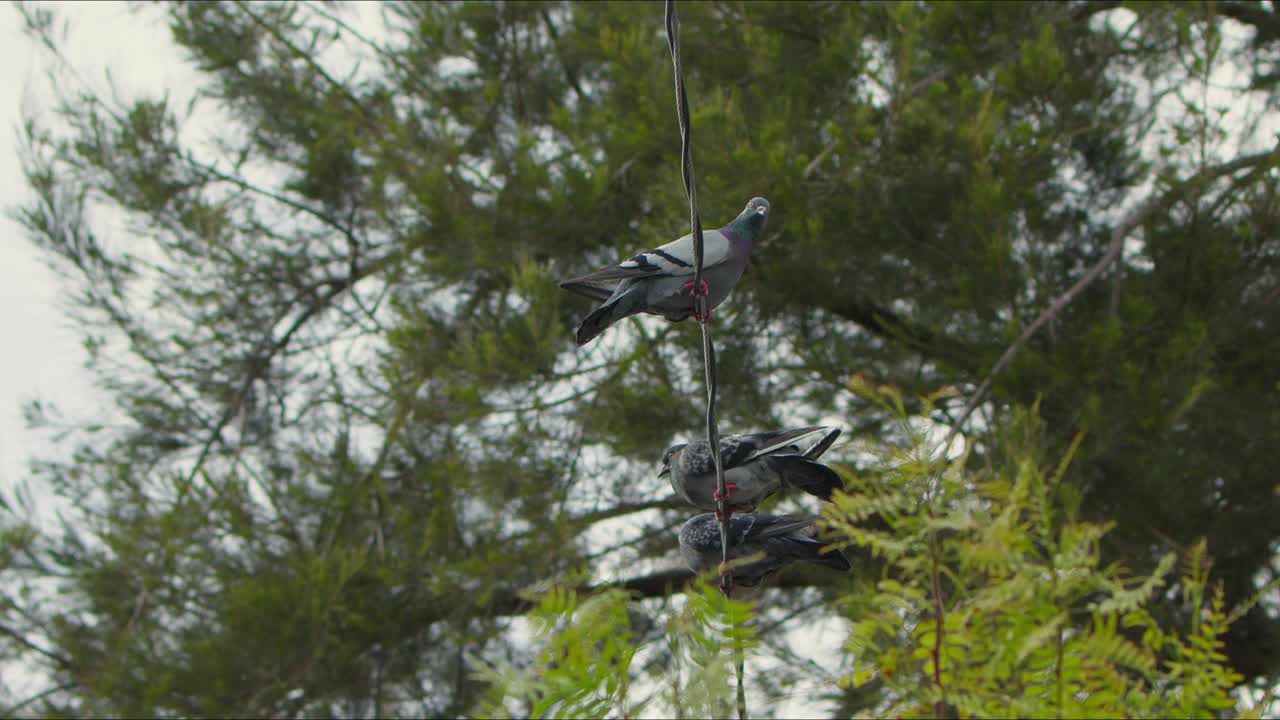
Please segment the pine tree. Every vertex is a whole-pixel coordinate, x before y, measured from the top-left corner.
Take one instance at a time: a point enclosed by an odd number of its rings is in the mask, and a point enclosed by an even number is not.
[[[527,588],[595,586],[614,576],[639,595],[661,599],[690,579],[671,562],[675,527],[689,514],[653,474],[663,448],[700,433],[703,394],[697,327],[651,319],[623,322],[586,351],[573,346],[572,328],[590,308],[554,282],[688,232],[660,3],[386,3],[386,34],[361,33],[341,4],[234,2],[164,4],[157,9],[203,79],[192,109],[164,97],[122,98],[65,84],[56,116],[27,123],[24,161],[33,199],[14,209],[33,242],[64,271],[99,384],[115,401],[120,421],[84,423],[29,478],[66,502],[63,527],[35,527],[11,493],[0,536],[0,653],[40,669],[55,690],[20,709],[54,715],[457,715],[481,708],[493,687],[477,667],[531,660],[511,618],[531,608]],[[946,426],[1015,336],[1119,242],[1122,261],[1075,298],[996,380],[966,457],[973,468],[997,464],[1009,452],[998,432],[1019,407],[1038,406],[1045,457],[1059,457],[1085,432],[1060,482],[1077,492],[1080,522],[1109,523],[1098,557],[1148,577],[1204,539],[1225,609],[1244,606],[1271,575],[1277,499],[1269,452],[1280,425],[1280,308],[1275,246],[1277,155],[1260,122],[1274,117],[1280,20],[1265,3],[691,3],[680,6],[702,217],[715,227],[757,194],[770,198],[773,217],[745,278],[716,316],[722,429],[733,433],[838,416],[856,442],[831,454],[857,477],[877,466],[853,448],[903,440],[893,414],[850,389],[856,375],[901,388],[904,406]],[[1262,683],[1280,671],[1280,636],[1265,607],[1255,606],[1224,635],[1230,669]],[[866,581],[793,572],[760,612],[816,606],[826,616],[848,612],[829,600]],[[32,32],[58,50],[56,7],[23,7]],[[1154,624],[1182,617],[1178,599],[1151,598]],[[876,707],[892,688],[849,690],[858,707]],[[191,137],[201,112],[221,119],[212,137]],[[950,385],[962,391],[929,408],[918,399]],[[1230,66],[1246,79],[1210,94]],[[358,70],[340,69],[342,53],[358,53]]]

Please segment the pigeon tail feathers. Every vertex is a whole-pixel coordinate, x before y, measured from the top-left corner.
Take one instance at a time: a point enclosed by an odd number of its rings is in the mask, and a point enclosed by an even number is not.
[[[852,567],[850,562],[846,555],[836,547],[829,545],[824,545],[823,548],[830,548],[825,552],[819,552],[814,562],[820,565],[843,571],[849,571]]]
[[[794,558],[843,571],[851,570],[851,563],[841,550],[830,543],[808,535],[795,532],[787,534],[783,538],[787,543]]]
[[[807,450],[803,455],[810,460],[815,460],[825,453],[839,436],[842,430],[838,428],[831,428],[825,436],[817,443]]]
[[[576,341],[579,346],[585,345],[613,324],[626,317],[634,314],[638,311],[636,299],[638,295],[634,290],[621,294],[593,310],[581,323],[576,334]]]
[[[615,289],[604,284],[587,282],[578,280],[568,280],[559,283],[559,287],[598,302],[605,302],[611,297]]]
[[[825,465],[808,459],[800,455],[784,455],[771,458],[782,476],[789,485],[828,502],[834,490],[844,489],[843,480],[835,471]]]

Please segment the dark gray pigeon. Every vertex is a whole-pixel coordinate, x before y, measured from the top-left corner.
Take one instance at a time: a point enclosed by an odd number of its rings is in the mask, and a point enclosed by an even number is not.
[[[804,561],[844,571],[851,569],[849,559],[838,549],[816,539],[816,517],[754,513],[736,516],[730,520],[729,537],[729,561],[760,553],[764,554],[762,559],[734,568],[731,577],[734,586],[755,587],[767,576],[796,561]],[[703,513],[688,520],[679,531],[680,551],[687,565],[696,573],[720,566],[721,561],[720,523],[712,513]]]
[[[831,445],[841,432],[839,428],[823,426],[728,436],[720,439],[721,456],[729,498],[729,512],[751,512],[764,499],[783,488],[797,488],[828,501],[833,490],[844,488],[840,476],[828,467],[816,461]],[[707,441],[674,445],[665,452],[659,476],[668,475],[673,491],[688,502],[704,511],[718,511],[718,490],[713,459]],[[807,451],[801,449],[812,442]]]
[[[560,287],[604,303],[584,319],[576,333],[577,344],[584,345],[617,321],[638,313],[656,314],[672,321],[681,321],[695,315],[693,276],[695,272],[692,233],[679,239],[584,276],[560,282]],[[770,208],[768,201],[763,198],[753,198],[739,216],[727,225],[717,230],[703,230],[704,259],[703,285],[695,294],[708,296],[709,308],[715,308],[725,300],[739,280],[748,262],[753,244],[763,230]]]

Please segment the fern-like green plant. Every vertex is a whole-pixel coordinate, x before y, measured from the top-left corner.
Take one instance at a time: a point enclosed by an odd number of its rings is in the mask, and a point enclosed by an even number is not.
[[[1221,589],[1210,582],[1209,560],[1203,543],[1185,551],[1180,574],[1176,552],[1159,558],[1151,575],[1137,576],[1101,560],[1100,543],[1111,526],[1076,520],[1077,495],[1063,480],[1082,435],[1053,463],[1046,461],[1035,408],[1015,412],[1011,422],[996,430],[985,468],[971,469],[967,457],[941,458],[928,416],[941,394],[921,399],[916,414],[893,388],[870,388],[859,382],[853,388],[895,420],[898,443],[863,447],[880,459],[877,467],[846,478],[846,490],[823,510],[823,532],[869,562],[858,566],[879,576],[851,583],[831,608],[850,618],[844,685],[874,715],[894,717],[1189,717],[1254,716],[1271,701],[1240,707],[1231,693],[1242,679],[1225,664],[1221,638],[1243,609],[1226,610]],[[747,654],[747,685],[751,684],[751,650],[758,645],[752,604],[722,597],[710,575],[656,609],[666,631],[646,645],[631,631],[637,600],[616,589],[585,596],[559,587],[543,592],[528,619],[533,629],[531,662],[477,663],[477,673],[492,687],[484,715],[545,717],[634,716],[725,717],[733,715],[734,649]],[[1156,598],[1181,598],[1185,612],[1177,628],[1152,612]],[[752,715],[773,714],[760,707]]]
[[[534,628],[533,643],[537,649],[533,661],[520,667],[511,662],[473,662],[477,677],[490,685],[489,699],[479,714],[483,717],[526,715],[533,717],[633,717],[643,711],[682,717],[730,716],[734,713],[733,650],[746,652],[755,646],[752,603],[721,596],[715,578],[702,578],[689,589],[683,602],[666,604],[664,644],[648,654],[647,662],[634,663],[638,648],[632,625],[636,602],[623,591],[612,589],[585,596],[559,586],[541,593],[537,606],[526,616]],[[644,688],[641,698],[632,698],[628,692],[634,685]]]
[[[1210,587],[1204,545],[1190,549],[1181,578],[1170,579],[1178,556],[1166,554],[1149,577],[1131,577],[1119,566],[1102,566],[1099,545],[1109,526],[1075,520],[1073,493],[1060,482],[1082,437],[1078,437],[1054,468],[1040,458],[1035,408],[1019,413],[1000,436],[1008,463],[976,473],[964,471],[966,458],[933,459],[927,435],[895,390],[855,383],[854,389],[897,419],[902,444],[882,449],[879,468],[847,479],[847,489],[824,514],[826,527],[847,545],[882,559],[882,577],[872,593],[851,603],[857,618],[846,644],[855,668],[843,681],[854,688],[875,681],[884,689],[876,711],[891,716],[922,717],[956,713],[963,717],[1106,717],[1127,716],[1214,717],[1237,706],[1230,693],[1242,678],[1226,666],[1221,643],[1232,617],[1222,606],[1222,589]],[[1178,593],[1186,600],[1189,630],[1163,629],[1147,609],[1157,592]],[[936,397],[922,399],[925,417]]]

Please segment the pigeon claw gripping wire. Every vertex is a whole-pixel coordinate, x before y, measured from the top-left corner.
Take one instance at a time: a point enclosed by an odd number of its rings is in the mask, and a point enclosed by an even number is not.
[[[725,502],[725,512],[723,516],[717,506],[715,513],[718,520],[731,519],[736,508],[728,503],[733,491],[737,489],[737,484],[728,481],[725,485],[725,494],[722,498],[718,487],[713,493],[713,499],[718,503],[723,499]]]
[[[696,297],[708,297],[710,293],[707,281],[704,277],[698,286],[695,281],[691,280],[683,284],[681,290],[688,290],[690,295]]]
[[[725,492],[723,498],[724,500],[728,501],[734,491],[738,489],[738,486],[732,482],[725,482]],[[722,498],[718,486],[713,493],[713,499],[719,502]]]
[[[681,290],[688,291],[689,295],[695,298],[706,298],[710,296],[709,286],[706,279],[702,278],[699,282],[692,280],[685,283],[681,286]],[[692,317],[699,322],[709,322],[711,319],[711,310],[709,307],[705,316],[698,311],[699,305],[695,300]]]

